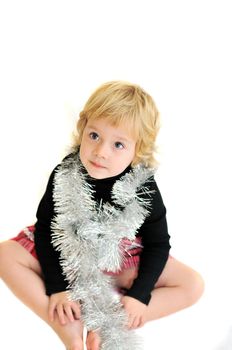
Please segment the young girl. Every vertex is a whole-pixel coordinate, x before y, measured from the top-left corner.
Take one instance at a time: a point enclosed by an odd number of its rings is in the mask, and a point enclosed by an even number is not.
[[[154,177],[156,162],[154,157],[155,143],[159,127],[159,114],[152,98],[139,86],[125,82],[113,81],[102,85],[91,95],[80,115],[77,125],[77,133],[73,151],[52,172],[44,195],[39,204],[36,223],[20,232],[18,236],[0,244],[0,273],[3,280],[16,296],[48,324],[57,334],[68,350],[83,350],[83,326],[87,328],[88,332],[86,342],[87,350],[139,348],[134,342],[133,329],[143,326],[147,322],[166,316],[189,306],[197,301],[203,292],[203,281],[198,273],[169,255],[170,246],[166,218],[166,210]]]

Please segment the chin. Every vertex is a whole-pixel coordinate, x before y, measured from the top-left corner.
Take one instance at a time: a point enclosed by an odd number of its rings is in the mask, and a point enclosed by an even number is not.
[[[105,175],[106,176],[98,174],[93,174],[89,173],[89,176],[94,179],[98,180],[103,179],[109,177]]]
[[[103,179],[108,177],[108,175],[103,173],[104,172],[92,171],[88,169],[87,170],[87,171],[90,177],[94,178],[95,179]]]
[[[99,176],[101,175],[97,176],[95,176],[89,175],[94,179],[99,180],[107,178],[107,176]]]

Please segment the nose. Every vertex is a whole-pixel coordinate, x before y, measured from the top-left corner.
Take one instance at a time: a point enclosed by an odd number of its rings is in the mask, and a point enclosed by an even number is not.
[[[106,159],[109,155],[110,151],[109,146],[104,142],[99,142],[96,146],[94,150],[95,157],[96,155],[98,158],[102,158]]]

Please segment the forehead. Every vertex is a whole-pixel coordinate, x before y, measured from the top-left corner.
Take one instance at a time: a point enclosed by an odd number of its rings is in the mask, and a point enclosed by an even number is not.
[[[135,140],[135,131],[132,126],[131,123],[126,123],[122,121],[117,123],[115,121],[111,121],[105,118],[100,118],[98,119],[89,119],[86,125],[86,128],[96,130],[97,132],[109,134],[114,137],[122,139]]]

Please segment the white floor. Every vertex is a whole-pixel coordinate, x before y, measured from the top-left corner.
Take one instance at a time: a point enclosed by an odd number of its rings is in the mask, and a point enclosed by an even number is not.
[[[186,310],[158,321],[151,322],[138,332],[144,340],[144,350],[149,350],[153,349],[162,350],[172,349],[185,350],[202,350],[230,350],[232,347],[232,318],[228,317],[225,307],[225,300],[217,309],[209,300],[209,296],[206,291],[204,298],[196,305]],[[2,283],[0,283],[1,296],[0,303],[1,314],[0,323],[1,334],[0,341],[0,348],[12,350],[16,348],[26,350],[35,350],[48,349],[65,350],[58,338],[43,321],[33,315],[31,311],[17,301]]]

